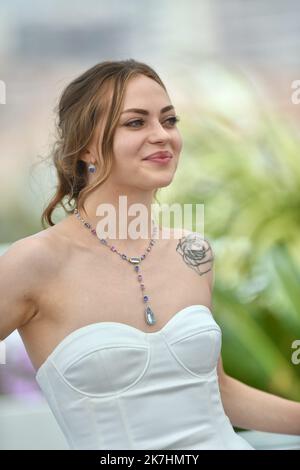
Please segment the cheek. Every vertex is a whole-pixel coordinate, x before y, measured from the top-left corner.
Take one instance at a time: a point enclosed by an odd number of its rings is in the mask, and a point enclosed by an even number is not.
[[[115,135],[114,140],[113,148],[116,160],[117,161],[126,159],[132,157],[138,153],[141,138],[138,138],[137,134],[127,132],[125,133],[119,132],[118,135]]]
[[[183,141],[180,133],[179,130],[174,138],[173,142],[174,144],[174,149],[175,147],[178,154],[179,154],[182,148],[183,144]]]

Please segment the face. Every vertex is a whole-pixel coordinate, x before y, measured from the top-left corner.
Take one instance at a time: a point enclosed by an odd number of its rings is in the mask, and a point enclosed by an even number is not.
[[[143,190],[153,190],[160,187],[164,187],[170,184],[175,174],[182,145],[181,135],[177,127],[175,109],[170,109],[161,113],[162,109],[172,105],[169,96],[157,82],[143,75],[138,75],[129,81],[126,88],[121,116],[115,133],[113,147],[115,158],[110,177],[115,184],[127,187],[134,187]],[[143,159],[147,156],[159,151],[169,151],[173,157],[166,163],[158,163]],[[144,109],[144,114],[136,111],[124,112],[132,108]]]

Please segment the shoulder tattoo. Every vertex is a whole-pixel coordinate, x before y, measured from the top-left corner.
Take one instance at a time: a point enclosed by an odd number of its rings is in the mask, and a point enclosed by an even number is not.
[[[210,243],[198,233],[192,232],[185,236],[180,239],[177,245],[176,250],[182,257],[184,261],[188,266],[196,271],[200,275],[204,274],[208,272],[212,269],[212,264],[214,257]]]

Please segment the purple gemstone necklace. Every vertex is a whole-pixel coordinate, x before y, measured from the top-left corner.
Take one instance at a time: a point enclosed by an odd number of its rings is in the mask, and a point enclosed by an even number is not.
[[[106,239],[98,239],[103,245],[108,247],[113,252],[117,254],[124,260],[134,265],[134,270],[137,274],[137,279],[140,284],[141,291],[145,291],[145,287],[142,276],[140,273],[140,265],[141,261],[145,259],[148,254],[151,250],[156,240],[153,238],[156,234],[158,229],[153,220],[152,221],[152,237],[150,241],[149,245],[145,253],[140,256],[133,257],[129,257],[125,254],[120,252],[113,246],[108,244]],[[143,293],[143,300],[146,305],[144,312],[146,324],[153,325],[156,323],[156,319],[154,313],[148,304],[149,297]],[[96,230],[86,221],[82,218],[77,208],[75,208],[74,213],[76,216],[91,233],[95,236],[97,236]]]

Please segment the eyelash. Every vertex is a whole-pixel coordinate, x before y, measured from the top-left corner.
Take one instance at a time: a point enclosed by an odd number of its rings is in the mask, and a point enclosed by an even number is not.
[[[176,123],[180,121],[180,120],[179,116],[174,116],[169,118],[164,122],[168,121],[172,121],[175,128]],[[145,122],[141,119],[139,119],[131,121],[124,125],[127,127],[131,127],[130,124],[137,122]],[[133,128],[135,127],[134,125]]]

